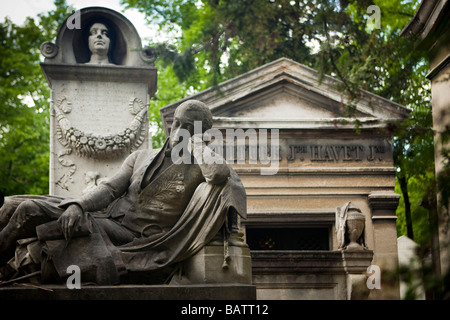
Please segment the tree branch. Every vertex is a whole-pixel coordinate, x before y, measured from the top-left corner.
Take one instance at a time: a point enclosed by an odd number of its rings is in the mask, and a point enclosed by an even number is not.
[[[326,19],[326,15],[323,15],[323,19],[324,31],[327,41],[328,52],[331,64],[336,73],[339,78],[343,83],[350,95],[352,101],[356,97],[357,95],[353,90],[341,73],[334,60],[333,54],[331,48],[331,42],[330,37],[328,31],[327,23]]]

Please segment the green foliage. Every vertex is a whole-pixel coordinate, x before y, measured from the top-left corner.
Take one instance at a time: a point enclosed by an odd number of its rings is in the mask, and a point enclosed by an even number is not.
[[[57,10],[41,15],[38,24],[34,19],[28,18],[23,25],[19,26],[6,19],[0,26],[0,150],[0,189],[5,195],[20,194],[43,194],[48,193],[49,151],[49,100],[50,92],[39,64],[40,60],[40,45],[45,41],[51,40],[56,34],[57,26],[62,23],[63,12],[68,9],[64,1],[56,0]]]
[[[411,220],[414,233],[414,241],[421,245],[428,246],[430,245],[430,239],[429,212],[423,205],[423,201],[428,195],[430,187],[429,185],[430,181],[434,181],[434,174],[428,172],[421,176],[411,176],[408,180],[408,191],[411,208]],[[397,184],[395,189],[396,193],[401,194],[400,202],[397,211],[397,230],[399,235],[407,235],[407,229],[405,213],[404,195],[402,193],[400,185]],[[430,177],[426,175],[433,175]]]
[[[412,108],[410,116],[402,125],[397,128],[394,143],[394,160],[397,167],[397,175],[398,181],[404,181],[397,190],[403,196],[397,211],[399,219],[397,223],[399,234],[407,235],[422,245],[428,244],[429,238],[429,227],[430,210],[436,210],[433,206],[426,208],[418,204],[422,202],[428,203],[431,194],[431,198],[435,198],[434,150],[434,134],[432,128],[431,101],[430,85],[425,82],[425,76],[428,69],[427,63],[420,62],[414,69],[407,81],[408,85],[402,92],[403,102]],[[409,204],[404,202],[406,196],[409,200]],[[405,232],[409,227],[411,232]]]
[[[373,1],[335,1],[331,0],[261,1],[250,0],[212,1],[168,1],[122,0],[127,8],[134,8],[146,14],[151,22],[165,29],[169,23],[173,30],[179,30],[179,35],[170,47],[166,44],[150,44],[166,64],[172,63],[175,72],[181,82],[186,81],[198,91],[236,76],[279,58],[286,57],[315,68],[323,74],[330,74],[342,80],[343,88],[352,99],[357,99],[358,89],[365,89],[394,100],[402,100],[401,92],[405,89],[405,81],[417,64],[420,54],[417,50],[412,50],[412,43],[399,36],[400,31],[413,15],[418,1],[405,2],[400,0],[387,1],[374,1],[380,7],[381,17],[381,29],[368,30],[367,25],[368,16],[367,8]]]
[[[189,89],[186,83],[180,83],[176,76],[172,66],[163,67],[164,63],[163,61],[157,61],[156,66],[158,69],[157,91],[154,97],[150,100],[149,116],[150,124],[152,131],[152,143],[154,148],[160,147],[164,144],[165,138],[162,125],[159,109],[171,103],[179,100],[186,95]]]

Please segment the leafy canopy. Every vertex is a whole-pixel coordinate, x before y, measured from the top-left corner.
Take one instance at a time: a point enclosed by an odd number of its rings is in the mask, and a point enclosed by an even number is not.
[[[4,195],[21,194],[43,194],[48,193],[49,175],[49,103],[50,91],[39,64],[40,60],[40,46],[44,41],[48,41],[54,38],[59,27],[67,13],[66,1],[58,0],[54,2],[57,9],[46,14],[40,15],[38,22],[31,18],[27,18],[24,24],[20,26],[15,24],[7,17],[0,25],[0,151],[0,190]]]

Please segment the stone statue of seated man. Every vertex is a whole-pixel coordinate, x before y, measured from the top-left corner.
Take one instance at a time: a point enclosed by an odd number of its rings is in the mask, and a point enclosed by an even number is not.
[[[65,199],[54,196],[7,196],[0,212],[0,266],[5,266],[14,255],[18,240],[32,238],[26,242],[29,255],[36,264],[40,266],[42,282],[60,281],[67,276],[67,267],[77,265],[81,271],[81,280],[105,285],[119,283],[131,278],[130,274],[145,274],[151,284],[159,282],[173,272],[181,262],[192,256],[228,226],[230,213],[246,216],[246,197],[244,188],[238,176],[225,161],[208,161],[208,155],[217,159],[217,154],[204,142],[194,144],[194,121],[201,121],[203,133],[212,127],[212,114],[203,102],[189,99],[176,109],[170,135],[163,147],[157,150],[139,150],[129,155],[118,172],[91,192],[78,199]],[[183,153],[183,158],[193,161],[176,161],[173,156],[176,145]],[[187,131],[191,139],[183,141],[183,134]],[[180,145],[187,142],[187,147],[180,149]]]

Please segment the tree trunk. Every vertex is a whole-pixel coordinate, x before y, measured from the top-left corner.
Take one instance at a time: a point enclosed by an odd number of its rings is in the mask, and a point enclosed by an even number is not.
[[[405,176],[399,177],[399,181],[402,193],[404,199],[405,209],[405,217],[407,229],[407,235],[410,239],[414,240],[413,228],[412,224],[411,211],[411,206],[409,198],[407,183],[407,180]]]

